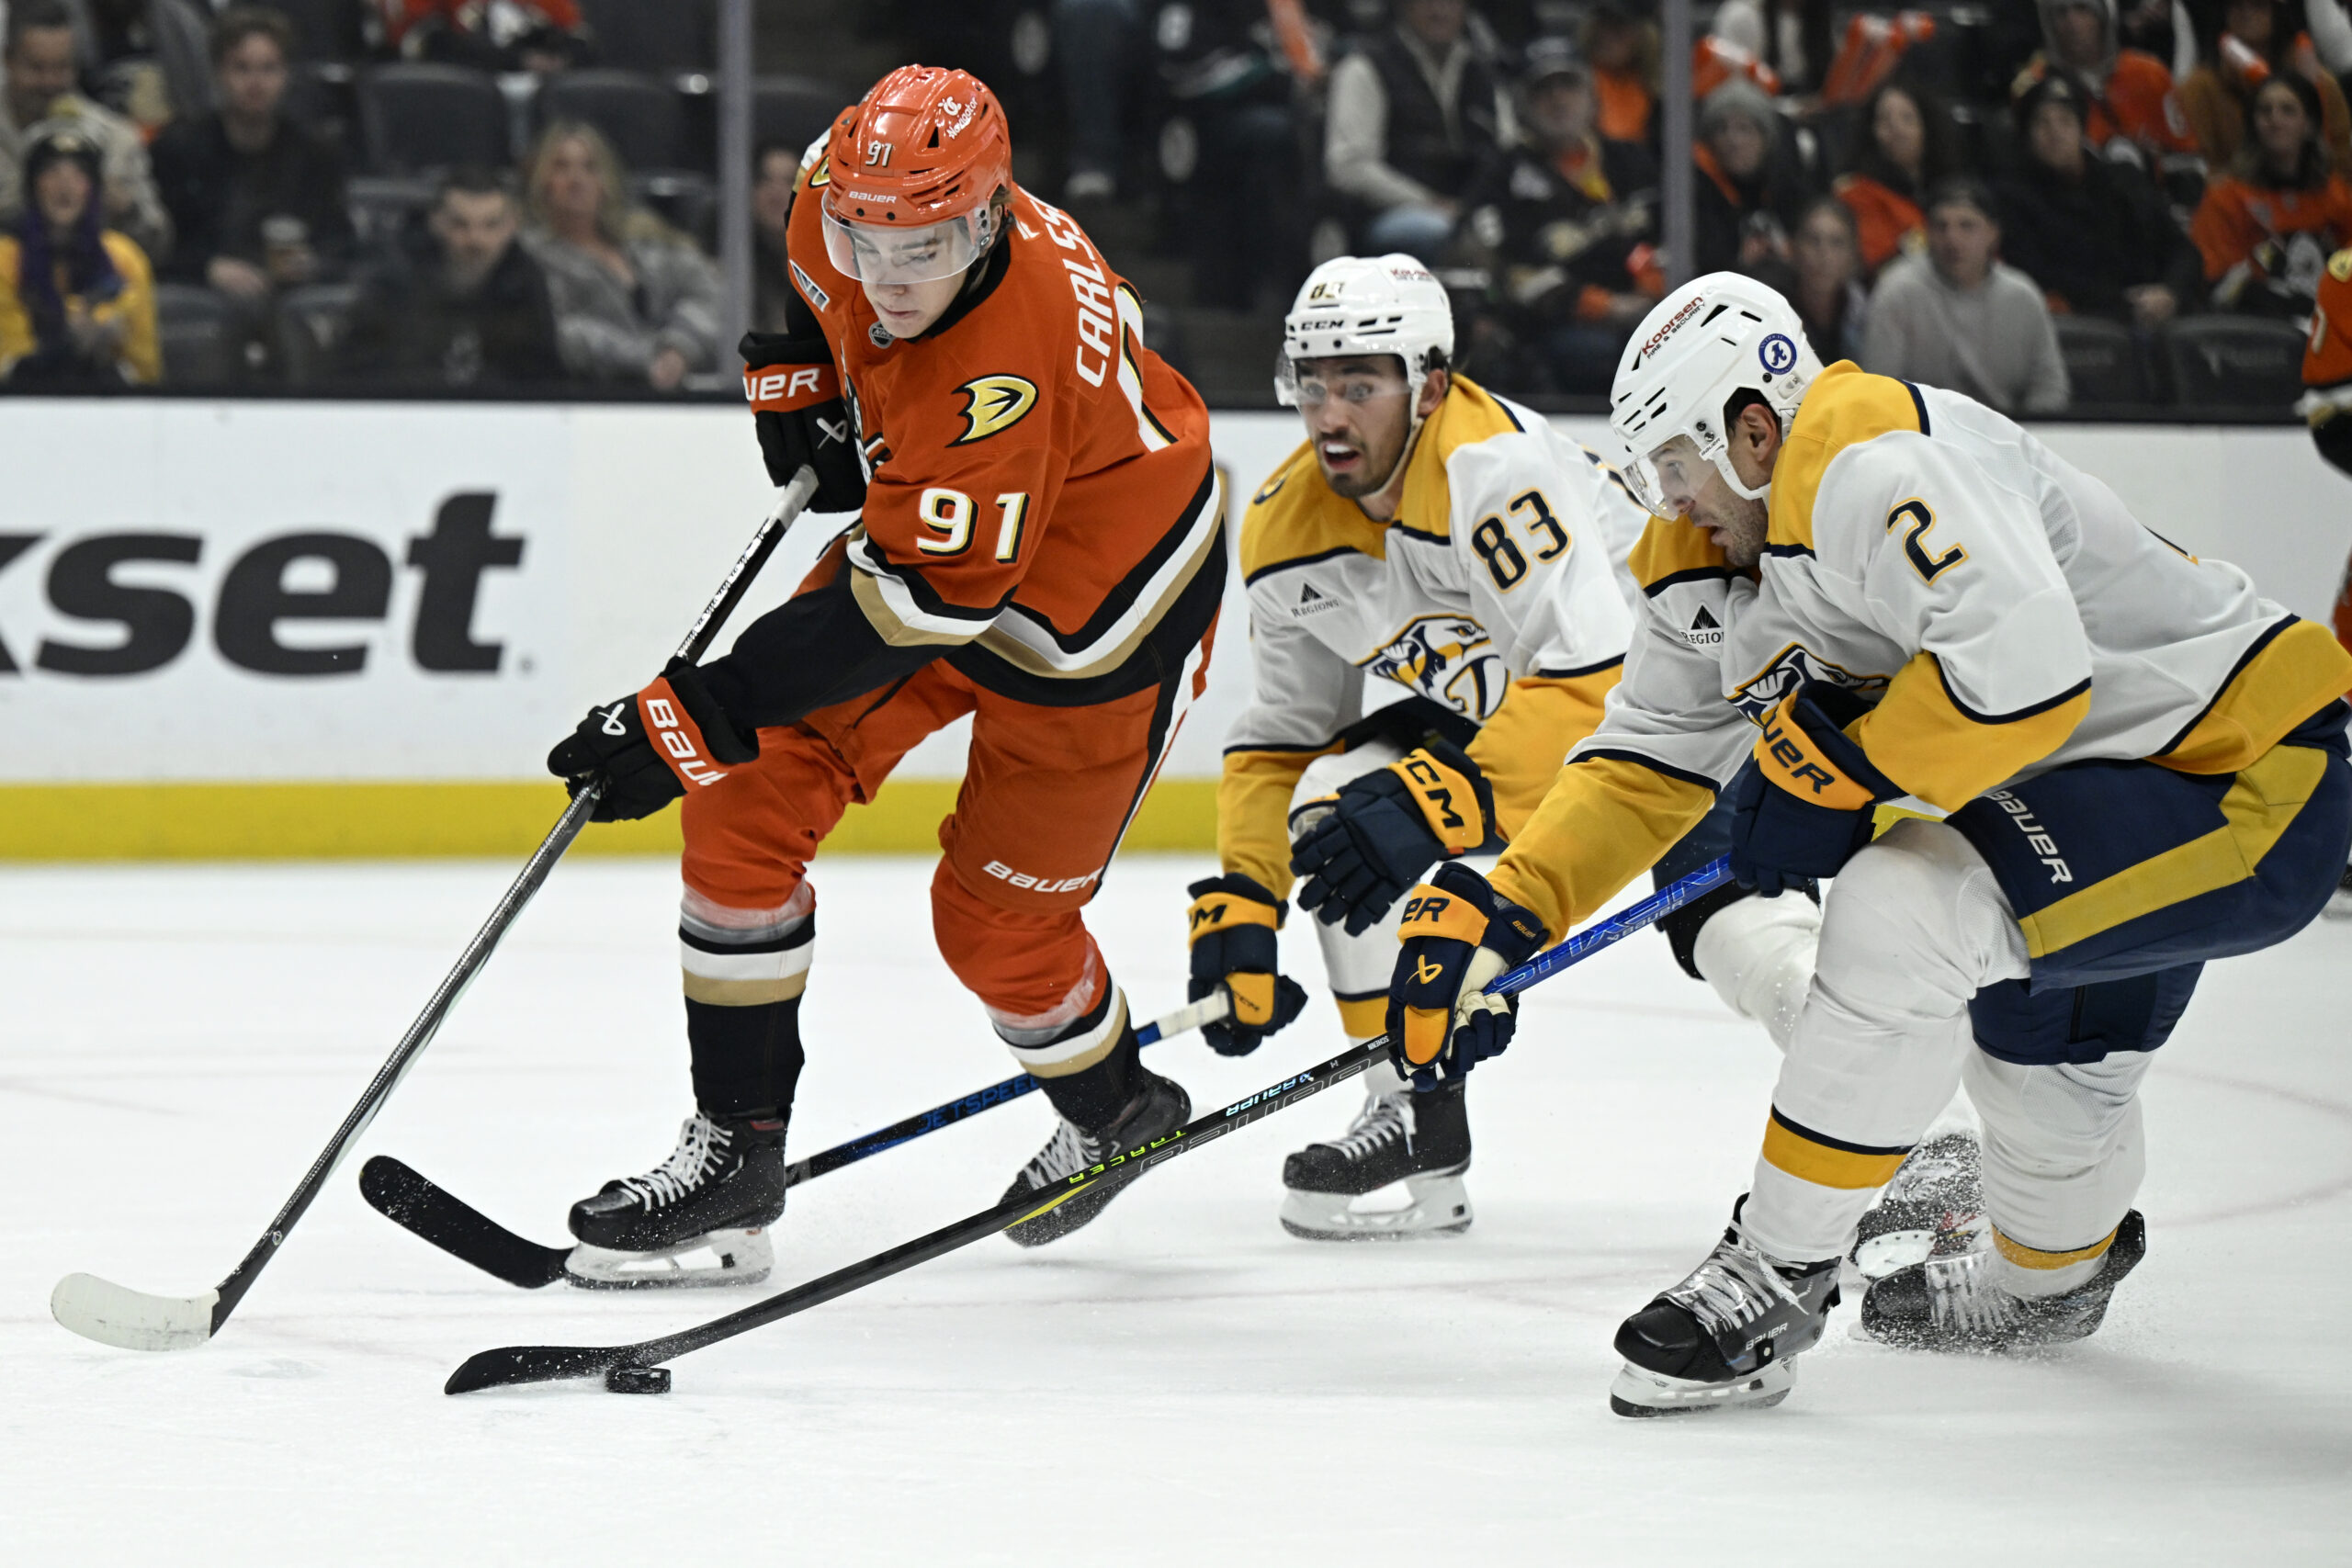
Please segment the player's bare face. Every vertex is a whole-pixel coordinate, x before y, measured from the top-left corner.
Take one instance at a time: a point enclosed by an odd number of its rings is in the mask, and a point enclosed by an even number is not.
[[[1725,483],[1720,471],[1687,436],[1678,436],[1651,454],[1662,501],[1673,513],[1705,530],[1733,567],[1744,569],[1755,566],[1761,555],[1769,522],[1769,502],[1741,497]]]
[[[1298,403],[1318,466],[1332,491],[1344,498],[1361,500],[1385,487],[1411,434],[1409,387],[1398,359],[1386,355],[1312,359],[1298,363]]]
[[[906,339],[919,336],[944,314],[963,288],[964,277],[960,275],[912,283],[864,282],[861,287],[883,326],[894,338]]]

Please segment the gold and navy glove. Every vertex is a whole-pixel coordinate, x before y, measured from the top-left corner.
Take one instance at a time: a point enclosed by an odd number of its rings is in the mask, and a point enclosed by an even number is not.
[[[595,707],[548,755],[548,767],[575,797],[589,782],[602,780],[605,788],[591,818],[595,821],[633,820],[653,814],[694,787],[707,787],[726,776],[726,769],[757,759],[757,734],[738,729],[706,690],[697,667],[674,658],[663,673],[641,692]]]
[[[1329,926],[1345,920],[1348,934],[1360,934],[1380,919],[1432,863],[1476,851],[1498,848],[1492,788],[1476,763],[1461,750],[1439,739],[1396,761],[1349,782],[1329,800],[1328,812],[1296,843],[1290,868],[1303,879],[1297,902]]]
[[[1832,877],[1872,836],[1876,804],[1905,794],[1874,766],[1844,728],[1869,710],[1852,693],[1828,682],[1807,682],[1766,716],[1753,755],[1732,784],[1731,866],[1736,881],[1771,897],[1810,878]]]
[[[1276,936],[1287,906],[1254,879],[1238,873],[1193,883],[1189,924],[1191,970],[1187,999],[1198,1001],[1223,988],[1230,993],[1233,1010],[1229,1020],[1203,1026],[1203,1036],[1218,1055],[1244,1056],[1296,1017],[1306,1002],[1306,992],[1297,983],[1279,974]]]
[[[1391,1060],[1421,1091],[1463,1076],[1480,1060],[1501,1054],[1516,1031],[1516,997],[1489,995],[1485,987],[1543,947],[1546,933],[1536,915],[1499,895],[1469,867],[1449,863],[1414,890],[1406,906],[1398,936],[1402,944],[1390,991],[1386,1018]]]

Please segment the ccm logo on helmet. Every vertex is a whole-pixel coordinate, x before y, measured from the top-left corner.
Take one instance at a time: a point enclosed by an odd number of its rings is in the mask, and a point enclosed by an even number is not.
[[[1645,358],[1651,354],[1685,321],[1701,309],[1703,300],[1694,298],[1665,323],[1645,343],[1636,358]]]

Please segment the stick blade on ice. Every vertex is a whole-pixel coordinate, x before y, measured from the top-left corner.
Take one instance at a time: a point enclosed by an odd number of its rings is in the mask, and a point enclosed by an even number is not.
[[[186,1349],[207,1342],[211,1337],[218,1290],[208,1290],[193,1297],[159,1296],[131,1290],[84,1272],[62,1278],[53,1290],[51,1303],[53,1317],[63,1326],[85,1338],[123,1348],[151,1351]]]
[[[506,1347],[477,1353],[460,1365],[445,1383],[445,1394],[456,1394],[512,1384],[599,1375],[630,1359],[638,1346],[607,1348],[561,1347]]]

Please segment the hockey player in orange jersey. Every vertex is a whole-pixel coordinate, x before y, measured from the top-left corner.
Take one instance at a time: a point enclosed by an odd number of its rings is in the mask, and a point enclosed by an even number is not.
[[[594,710],[548,761],[573,785],[605,780],[599,817],[639,818],[684,797],[681,944],[695,1109],[668,1160],[574,1205],[572,1277],[581,1283],[697,1283],[763,1277],[785,1193],[784,1142],[803,1056],[798,1014],[816,935],[808,863],[848,804],[868,800],[908,749],[964,715],[974,718],[968,766],[933,885],[933,928],[942,953],[1060,1115],[1060,1125],[1012,1189],[1034,1189],[1179,1125],[1190,1113],[1182,1088],[1142,1068],[1125,1001],[1080,917],[1204,674],[1227,558],[1204,409],[1196,392],[1143,344],[1139,301],[1074,221],[1013,184],[1002,108],[968,73],[909,65],[882,79],[805,160],[787,244],[797,318],[791,332],[745,339],[746,382],[771,474],[780,485],[806,463],[820,477],[815,509],[862,513],[788,603],[746,628],[725,658],[670,668],[642,691]],[[1109,1198],[1093,1188],[1009,1233],[1033,1246],[1085,1224]]]
[[[2301,373],[2306,391],[2298,407],[2309,422],[2314,442],[2323,458],[2347,474],[2352,474],[2352,247],[2332,254],[2320,275]],[[2352,560],[2347,560],[2332,615],[2335,635],[2347,649],[2352,649]],[[2352,919],[2352,867],[2348,868],[2324,912],[2331,919]]]

